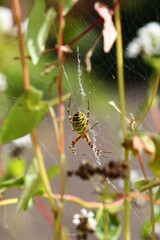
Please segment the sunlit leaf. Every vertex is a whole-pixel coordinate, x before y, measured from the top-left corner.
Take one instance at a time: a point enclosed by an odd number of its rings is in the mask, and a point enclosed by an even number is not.
[[[102,19],[104,20],[102,33],[103,35],[103,49],[105,53],[108,53],[112,47],[117,37],[117,32],[114,25],[112,18],[113,14],[108,8],[105,4],[98,2],[96,2],[94,6],[95,9]]]
[[[34,194],[37,190],[37,188],[40,182],[40,177],[38,165],[36,159],[33,159],[33,160],[29,167],[24,179],[24,188],[19,200],[17,207],[16,214],[17,217],[18,215],[23,208],[25,207],[28,202],[33,196]]]
[[[7,174],[8,176],[17,177],[23,176],[25,171],[25,161],[23,159],[16,158],[12,159],[11,158],[11,162],[10,160],[6,167]]]
[[[40,51],[41,52],[45,50],[45,44],[48,37],[48,34],[50,30],[52,25],[53,25],[54,18],[56,17],[56,13],[54,9],[52,8],[50,8],[46,14],[45,16],[45,20],[39,31],[37,41]]]
[[[0,143],[6,143],[11,141],[17,138],[19,138],[31,132],[33,128],[37,127],[40,122],[44,116],[45,116],[48,111],[48,106],[49,106],[48,102],[43,101],[41,100],[43,95],[42,91],[35,89],[37,88],[30,87],[30,89],[24,92],[16,101],[11,108],[3,122],[0,134]]]
[[[107,211],[103,211],[103,212],[100,219],[99,220],[96,226],[95,236],[100,240],[107,240],[105,239],[112,240],[117,240],[120,234],[121,230],[121,226],[120,221],[117,216],[118,215],[109,215]],[[105,225],[108,229],[108,236],[106,236],[105,227],[104,227]]]
[[[33,7],[30,14],[29,19],[27,35],[27,44],[28,50],[32,60],[33,64],[37,64],[41,53],[45,48],[45,44],[48,37],[49,32],[52,25],[55,17],[56,17],[56,13],[54,9],[53,8],[49,9],[47,13],[45,13],[45,7],[46,9],[45,1],[43,0],[35,0],[34,3]]]

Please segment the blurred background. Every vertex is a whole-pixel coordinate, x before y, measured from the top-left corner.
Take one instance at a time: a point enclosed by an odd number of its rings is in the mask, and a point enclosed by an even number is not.
[[[112,152],[107,159],[96,157],[85,141],[81,140],[76,144],[75,149],[76,153],[86,153],[85,158],[95,164],[104,164],[110,160],[114,160],[118,161],[123,160],[123,151],[121,147],[122,139],[122,134],[120,124],[120,114],[107,103],[112,100],[119,106],[117,85],[116,62],[116,56],[115,45],[107,55],[103,51],[103,39],[101,38],[96,48],[92,57],[92,71],[87,74],[84,59],[87,52],[92,45],[95,38],[103,27],[99,25],[85,36],[73,46],[73,53],[69,55],[63,67],[63,94],[70,92],[72,95],[70,110],[72,117],[76,111],[80,110],[85,113],[87,112],[87,100],[89,100],[90,106],[90,118],[89,123],[91,127],[95,122],[99,122],[91,134],[91,140],[100,149]],[[149,23],[154,22],[159,25],[160,23],[160,0],[155,0],[151,1],[145,0],[142,1],[136,0],[129,1],[121,0],[121,13],[123,36],[124,66],[126,97],[126,114],[129,119],[130,113],[137,114],[140,106],[146,97],[151,77],[156,71],[154,67],[145,60],[146,53],[144,49],[141,49],[135,53],[137,45],[135,45],[133,52],[136,56],[132,56],[129,44],[134,39],[138,37],[137,30]],[[6,20],[11,21],[8,25],[10,30],[5,30],[5,27],[1,27],[0,36],[0,71],[5,85],[4,90],[0,94],[0,116],[2,121],[8,110],[17,98],[23,91],[21,64],[19,58],[19,52],[16,31],[9,14]],[[0,235],[2,240],[22,239],[44,239],[48,240],[53,238],[52,228],[42,216],[38,208],[35,205],[31,210],[21,213],[17,224],[15,227],[15,206],[5,206],[0,208]],[[64,43],[67,44],[99,17],[94,10],[94,3],[97,1],[87,0],[80,0],[66,17],[64,36]],[[33,65],[30,60],[27,61],[29,70],[31,84],[44,92],[44,99],[50,99],[57,96],[57,85],[55,82],[50,91],[50,86],[57,73],[56,69],[46,76],[41,76],[45,69],[44,65],[56,60],[56,53],[44,54],[37,65]],[[57,150],[54,130],[51,119],[48,115],[40,125],[37,131],[39,142],[43,152],[46,166],[50,166],[59,162]],[[91,201],[97,199],[94,188],[90,183],[82,181],[74,177],[67,182],[68,194],[73,194],[79,196],[83,199]],[[84,156],[74,156],[69,148],[72,141],[76,136],[71,129],[66,110],[69,102],[65,102],[65,131],[67,167],[70,170],[77,168]],[[145,219],[148,215],[148,205],[139,206],[133,203],[131,211],[132,217],[131,222],[132,228],[131,232],[134,239],[142,239],[140,232],[142,226]],[[81,209],[73,204],[67,204],[64,213],[64,224],[72,238],[76,240],[75,227],[72,223],[72,216]],[[26,0],[21,0],[22,16],[24,24],[24,40],[26,37],[26,29],[25,21],[28,17],[34,1]],[[132,175],[134,180],[142,177],[141,171],[137,159],[131,157],[131,163]],[[5,162],[11,155],[15,147],[13,143],[2,146],[2,160]],[[151,115],[149,113],[142,126],[144,130],[156,131]],[[123,186],[121,182],[110,182],[107,187],[112,191],[123,192]],[[46,49],[53,48],[56,42],[53,29],[50,34],[47,44]],[[33,154],[31,148],[28,148],[23,151],[23,156],[29,165]],[[19,196],[20,190],[11,190],[4,194],[3,198],[13,198]],[[0,0],[0,7],[11,9],[11,5],[10,1],[4,1]],[[59,184],[58,177],[53,183],[58,194]],[[0,27],[3,23],[2,16],[7,14],[0,9]],[[148,55],[152,62],[152,57],[159,58],[160,52],[153,55]],[[100,1],[105,3],[109,6],[112,6],[112,1]],[[48,0],[48,6],[52,5],[54,1]],[[146,166],[147,175],[151,177],[151,174]],[[148,43],[148,35],[146,34],[145,38]],[[95,239],[91,237],[88,239]]]

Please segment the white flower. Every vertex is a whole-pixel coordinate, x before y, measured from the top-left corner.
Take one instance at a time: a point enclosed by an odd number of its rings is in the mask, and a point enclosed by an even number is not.
[[[92,229],[93,230],[95,230],[97,222],[96,221],[94,217],[94,213],[92,211],[88,211],[84,208],[83,207],[80,211],[80,214],[75,214],[73,217],[73,221],[72,219],[73,224],[77,226],[78,225],[80,224],[82,219],[87,218],[88,221],[87,222],[88,227]]]
[[[134,58],[138,56],[141,50],[141,48],[140,44],[139,39],[136,38],[134,39],[128,44],[126,53],[127,57],[132,58]]]
[[[73,217],[72,223],[77,226],[78,225],[80,224],[80,214],[75,214]]]
[[[151,22],[140,28],[137,32],[137,37],[135,38],[128,44],[126,54],[128,57],[133,58],[137,57],[141,53],[147,56],[155,56],[153,55],[159,56],[160,54],[160,24],[156,22]]]
[[[158,223],[156,223],[155,226],[155,234],[158,236],[160,236],[160,224]]]
[[[25,136],[17,139],[15,140],[13,140],[13,144],[17,146],[18,147],[26,147],[24,148],[28,147],[27,148],[31,147],[31,139],[29,134]]]
[[[29,21],[28,18],[24,20],[21,24],[21,30],[22,34],[26,35],[27,34],[28,22]],[[18,33],[17,26],[14,26],[12,30],[12,34],[15,36],[17,36],[17,31]]]
[[[12,13],[10,9],[5,7],[0,7],[0,31],[2,31],[4,33],[10,33],[12,29],[13,25],[13,22]]]
[[[2,31],[4,33],[10,34],[14,36],[17,36],[17,26],[14,26],[12,12],[9,8],[4,7],[0,7],[0,31]],[[28,19],[25,19],[21,24],[21,29],[23,35],[24,33],[24,36],[27,32],[28,23]]]
[[[0,92],[2,92],[6,90],[7,88],[7,80],[6,76],[2,73],[0,71]]]

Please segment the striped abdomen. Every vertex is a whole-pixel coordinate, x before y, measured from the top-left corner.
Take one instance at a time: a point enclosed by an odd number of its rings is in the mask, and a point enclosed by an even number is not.
[[[85,131],[87,119],[85,115],[86,114],[84,114],[81,112],[76,112],[73,117],[72,122],[73,127],[73,131],[79,134],[81,134]]]

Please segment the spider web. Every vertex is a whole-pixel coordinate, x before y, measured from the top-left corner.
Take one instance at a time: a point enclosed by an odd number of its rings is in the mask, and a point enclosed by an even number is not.
[[[123,150],[121,146],[122,140],[122,136],[120,120],[120,115],[107,102],[113,100],[118,107],[119,104],[117,86],[115,49],[114,47],[108,55],[104,55],[102,47],[103,45],[103,39],[100,40],[94,52],[92,59],[92,72],[88,74],[85,69],[84,58],[87,52],[92,44],[95,37],[101,28],[99,26],[86,36],[74,48],[74,52],[63,66],[64,80],[64,92],[71,92],[72,96],[70,110],[72,117],[75,112],[81,110],[85,115],[87,112],[87,100],[89,100],[90,106],[90,110],[89,127],[93,126],[95,122],[99,122],[90,134],[91,141],[98,149],[106,151],[111,151],[113,154],[108,154],[106,159],[98,156],[90,149],[86,141],[81,139],[75,146],[76,153],[86,153],[85,159],[89,160],[96,164],[102,165],[111,160],[119,161],[123,159]],[[139,106],[143,101],[147,92],[150,76],[150,69],[143,62],[140,57],[132,60],[125,55],[127,45],[135,36],[138,28],[151,21],[160,21],[160,4],[159,0],[145,1],[132,0],[122,6],[122,23],[124,43],[124,67],[126,91],[126,116],[129,117],[131,112],[135,114],[139,111]],[[32,213],[23,213],[20,219],[20,226],[15,231],[14,224],[14,219],[10,218],[12,212],[14,216],[14,208],[4,206],[4,208],[0,208],[0,225],[3,231],[9,234],[1,239],[20,239],[20,235],[24,239],[28,239],[21,233],[20,228],[28,232],[32,232],[31,239],[52,239],[52,230],[45,221],[41,220],[41,215],[38,219],[39,214],[37,210],[33,208]],[[73,31],[73,36],[65,30],[65,41],[67,42],[91,24],[97,17],[93,10],[93,1],[88,1],[86,7],[85,1],[81,1],[71,12],[66,23],[66,27],[72,27]],[[50,118],[47,116],[38,128],[38,136],[40,145],[42,149],[46,165],[48,166],[58,162],[58,155],[56,147],[55,135]],[[67,112],[65,112],[65,134],[67,165],[67,169],[75,169],[84,157],[73,155],[69,147],[72,141],[77,135],[71,131],[70,123],[68,119]],[[90,189],[90,185],[75,179],[69,181],[69,193],[77,195],[87,200],[91,200],[96,197]],[[131,233],[134,239],[139,239],[140,236],[137,230],[143,225],[143,221],[147,217],[146,208],[139,210],[135,205],[131,205],[131,210],[132,218]],[[69,228],[72,237],[75,236],[75,228],[71,224],[73,214],[78,211],[76,207],[71,205],[70,209],[64,209],[64,222]],[[123,192],[122,186],[117,182],[113,182],[106,178],[106,180],[111,190],[118,192]],[[145,129],[155,131],[153,125],[151,117],[149,113],[142,126]],[[44,79],[34,72],[30,74],[38,83],[38,87],[43,89],[46,83]],[[131,158],[131,169],[136,170],[138,174],[137,178],[142,176],[137,159]],[[4,103],[8,102],[7,107],[15,100],[14,96],[1,95]],[[13,88],[19,88],[19,84],[12,81]],[[15,68],[20,66],[16,61],[12,63]],[[8,195],[13,197],[17,194],[10,191]],[[3,61],[7,61],[11,56],[7,55]],[[51,59],[46,55],[44,58],[47,62]],[[43,234],[39,233],[38,229],[43,229]],[[57,181],[56,188],[58,189],[59,183]],[[64,108],[67,109],[67,101]],[[9,145],[9,150],[13,147]],[[8,81],[13,80],[9,77]],[[35,226],[33,230],[32,223]]]

